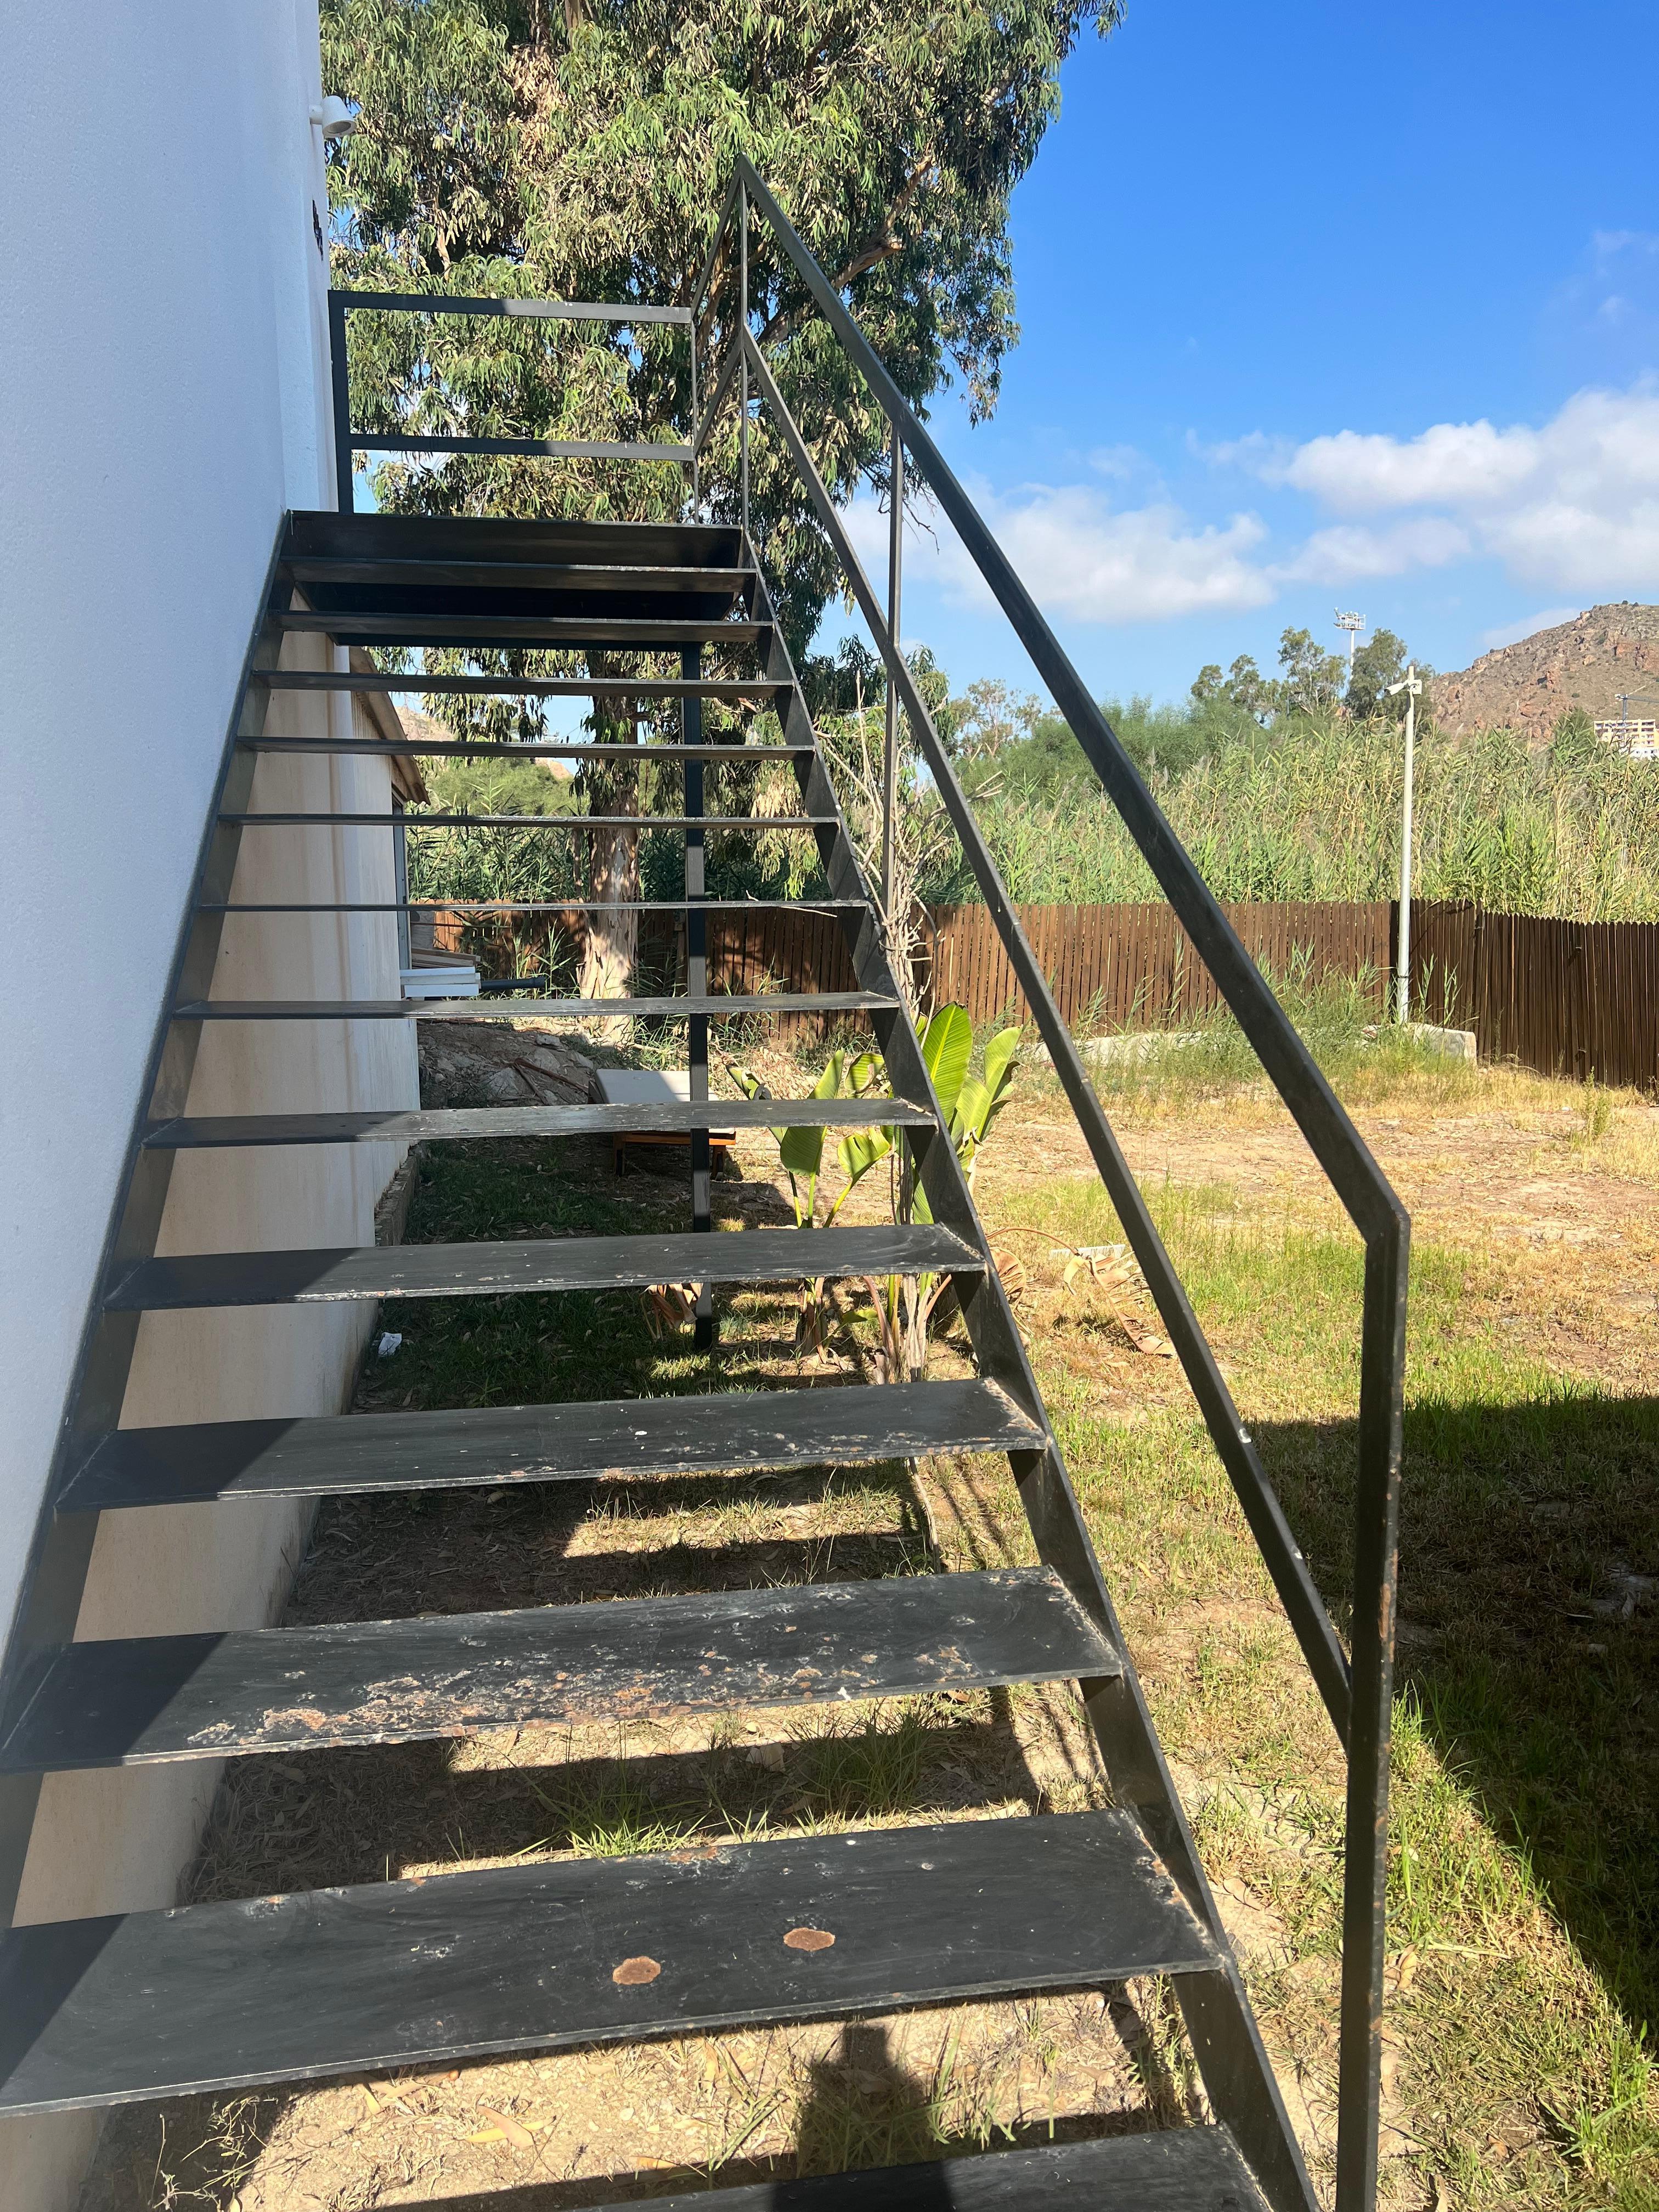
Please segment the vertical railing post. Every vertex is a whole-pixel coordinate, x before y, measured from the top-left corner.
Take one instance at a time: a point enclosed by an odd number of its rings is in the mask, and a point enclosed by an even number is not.
[[[689,441],[690,447],[691,504],[693,520],[697,518],[700,507],[699,390],[698,367],[699,349],[696,304],[694,301],[689,330],[690,353],[690,391]]]
[[[686,991],[691,999],[708,994],[706,889],[704,832],[691,823],[704,812],[704,762],[694,749],[702,743],[702,697],[688,693],[682,698],[681,735],[686,750],[683,762],[685,830],[684,889],[686,902]],[[711,1146],[707,1127],[690,1132],[693,1232],[707,1232],[712,1229]],[[702,1014],[688,1016],[689,1097],[694,1103],[708,1100],[709,1020]],[[699,1288],[695,1325],[695,1348],[706,1349],[714,1342],[712,1285],[705,1280]],[[701,646],[694,644],[681,648],[681,675],[694,683],[702,676]]]
[[[890,678],[887,686],[883,770],[883,809],[881,866],[882,910],[889,939],[890,962],[896,957],[900,937],[893,911],[896,845],[896,805],[899,707],[896,685]],[[899,648],[902,590],[902,549],[904,486],[904,449],[896,418],[890,422],[889,591],[888,595],[888,629],[896,652]]]
[[[328,295],[330,359],[337,508],[348,514],[356,510],[351,437],[345,303],[332,289]]]
[[[739,344],[744,348],[740,358],[740,405],[739,454],[741,520],[744,538],[749,540],[750,523],[750,403],[749,368],[746,348],[749,328],[749,204],[746,186],[740,189],[738,204],[739,283]]]
[[[1336,2194],[1337,2212],[1371,2212],[1376,2198],[1388,1861],[1389,1787],[1397,1600],[1398,1529],[1402,1453],[1403,1391],[1409,1226],[1401,1214],[1367,1243],[1364,1293],[1352,1650],[1352,1704],[1347,1748]]]

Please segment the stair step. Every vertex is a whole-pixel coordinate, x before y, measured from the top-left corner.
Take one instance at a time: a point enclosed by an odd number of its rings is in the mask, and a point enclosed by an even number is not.
[[[665,1855],[562,1862],[18,1928],[0,1938],[0,2112],[40,2112],[458,2059],[483,2052],[556,2048],[1053,1988],[1098,1986],[1146,1974],[1212,1971],[1217,1953],[1128,1814],[1114,1810],[683,1849]],[[786,1939],[812,1930],[835,1938],[811,1950]]]
[[[865,1127],[883,1126],[932,1127],[935,1117],[927,1107],[889,1099],[805,1098],[584,1104],[175,1118],[147,1130],[143,1141],[151,1150],[392,1142],[395,1143],[686,1133],[695,1130],[793,1127]]]
[[[656,1283],[757,1284],[874,1275],[986,1272],[986,1259],[946,1228],[928,1224],[682,1233],[198,1254],[155,1258],[134,1266],[106,1293],[105,1310],[125,1311],[552,1291],[641,1289]]]
[[[643,735],[637,744],[580,738],[556,738],[532,742],[408,738],[398,743],[379,737],[293,737],[250,733],[238,738],[239,745],[258,753],[333,756],[353,753],[373,757],[402,757],[518,759],[583,759],[596,757],[641,762],[641,758],[752,762],[758,758],[793,759],[812,755],[813,744],[746,739],[739,733],[729,740],[687,744],[672,736],[653,738]]]
[[[597,815],[584,813],[514,815],[407,809],[387,811],[337,811],[273,810],[222,812],[219,821],[242,827],[281,826],[357,826],[409,831],[431,827],[473,829],[503,828],[550,831],[629,829],[635,831],[693,828],[711,831],[800,830],[831,828],[833,817],[805,814],[762,817],[670,814]]]
[[[262,679],[272,690],[306,693],[403,693],[416,684],[422,693],[451,696],[556,696],[584,697],[614,694],[668,698],[706,698],[732,702],[773,699],[790,688],[775,678],[696,678],[628,676],[540,677],[499,677],[479,675],[401,674],[351,671],[272,670]]]
[[[734,597],[753,583],[753,572],[739,566],[630,565],[595,562],[498,562],[301,556],[285,562],[288,575],[295,582],[334,585],[406,586],[424,591],[463,589],[501,592],[624,594],[640,596],[698,594]]]
[[[319,633],[340,640],[378,643],[421,641],[446,646],[514,641],[529,643],[630,647],[643,650],[701,643],[750,645],[771,634],[769,624],[754,621],[650,620],[610,617],[422,614],[354,608],[351,611],[305,611],[280,612],[270,620],[283,632]]]
[[[757,1705],[799,1706],[1018,1683],[1089,1680],[1121,1674],[1120,1658],[1050,1569],[922,1576],[487,1613],[231,1632],[71,1643],[57,1654],[0,1747],[0,1772],[37,1772],[421,1740],[537,1721],[574,1727],[599,1720],[660,1722],[687,1711]]]
[[[844,1386],[552,1405],[237,1421],[118,1430],[103,1440],[65,1488],[59,1512],[96,1511],[224,1498],[399,1492],[416,1489],[793,1469],[830,1464],[849,1467],[946,1451],[1039,1451],[1046,1432],[994,1384],[973,1379],[872,1387]]]
[[[931,2162],[788,2179],[773,2179],[738,2188],[651,2198],[651,2212],[1049,2212],[1049,2208],[1074,2208],[1074,2212],[1267,2212],[1254,2178],[1229,2134],[1217,2126],[1199,2126],[986,2152]],[[621,2212],[615,2203],[594,2212]]]
[[[899,1000],[878,994],[856,991],[754,995],[723,994],[593,1000],[560,997],[550,999],[331,1000],[198,1000],[179,1002],[173,1018],[181,1021],[496,1019],[632,1018],[672,1019],[702,1014],[715,1020],[744,1014],[783,1015],[815,1012],[860,1012],[896,1009]]]

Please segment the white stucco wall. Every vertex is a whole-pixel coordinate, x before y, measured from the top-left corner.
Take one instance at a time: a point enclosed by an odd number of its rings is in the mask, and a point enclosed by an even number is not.
[[[0,153],[9,247],[0,280],[0,778],[14,990],[0,1085],[0,1629],[11,1620],[264,576],[284,509],[333,506],[326,369],[325,269],[313,229],[327,215],[319,142],[307,115],[319,97],[316,0],[83,0],[81,6],[5,10],[8,118]],[[101,1638],[235,1626],[271,1618],[305,1529],[296,1509],[228,1504],[105,1516],[76,1633]],[[368,1313],[250,1312],[146,1317],[122,1416],[127,1425],[337,1410],[347,1395]],[[216,1774],[188,1767],[47,1778],[17,1914],[29,1920],[171,1903]],[[174,1172],[160,1249],[192,1250],[371,1241],[374,1200],[396,1155],[364,1148],[185,1155]],[[392,1024],[208,1027],[190,1102],[204,1113],[404,1104],[416,1096],[412,1029]],[[213,988],[229,997],[396,995],[396,934],[385,917],[232,919]],[[234,897],[390,897],[390,838],[327,829],[247,834]],[[0,2124],[0,2200],[7,2212],[70,2212],[98,2115]],[[390,798],[383,762],[268,757],[259,764],[252,805],[380,809]],[[280,698],[273,728],[345,727],[349,702]],[[319,666],[335,655],[321,640],[290,640],[284,659]]]
[[[0,735],[10,954],[25,986],[9,1012],[0,1099],[4,1326],[0,1328],[0,1620],[9,1622],[259,592],[283,508],[334,505],[325,399],[325,270],[312,232],[313,199],[325,214],[320,147],[307,112],[320,94],[315,1],[82,0],[82,5],[6,9],[7,129],[0,134],[0,201],[9,210],[0,328],[8,392],[0,416]]]

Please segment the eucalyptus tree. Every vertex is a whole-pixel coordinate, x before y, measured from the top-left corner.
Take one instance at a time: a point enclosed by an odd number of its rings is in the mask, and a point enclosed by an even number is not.
[[[357,131],[331,151],[335,283],[374,289],[690,305],[737,154],[752,161],[852,307],[905,394],[919,409],[954,384],[975,420],[994,409],[1003,361],[1016,339],[1008,204],[1058,106],[1060,65],[1091,25],[1103,36],[1121,17],[1122,0],[831,0],[771,9],[734,0],[322,0],[325,82],[361,104]],[[357,420],[373,429],[594,441],[683,435],[690,416],[690,352],[682,327],[354,316],[351,374]],[[836,500],[884,476],[884,422],[787,264],[757,228],[750,262],[751,322]],[[402,511],[667,519],[683,512],[682,471],[657,463],[455,457],[441,466],[389,463],[376,471],[377,503]],[[835,588],[834,568],[787,454],[763,429],[752,449],[751,514],[789,643],[803,653]],[[715,518],[735,514],[737,424],[729,407],[706,459],[701,488]],[[699,335],[717,353],[735,325],[734,271],[718,266]],[[609,772],[603,811],[628,812],[637,802],[638,771]],[[595,852],[607,897],[626,896],[638,864]],[[502,733],[526,722],[497,709]]]

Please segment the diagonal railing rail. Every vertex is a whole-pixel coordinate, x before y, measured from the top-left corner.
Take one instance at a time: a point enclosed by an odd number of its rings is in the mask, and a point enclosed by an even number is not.
[[[1409,1217],[1035,603],[836,290],[753,167],[740,158],[690,304],[695,332],[720,326],[724,349],[693,435],[700,454],[728,398],[739,402],[738,495],[748,538],[751,386],[790,454],[889,674],[888,802],[890,808],[895,707],[902,707],[1347,1755],[1336,2193],[1337,2212],[1372,2212],[1377,2181],[1389,1785],[1401,1472]],[[899,525],[906,463],[956,529],[1364,1243],[1351,1656],[1346,1653],[1117,1139],[1091,1085],[897,641]],[[755,220],[842,343],[888,421],[893,511],[888,605],[884,611],[751,326],[750,224]],[[735,310],[715,312],[734,289]]]

